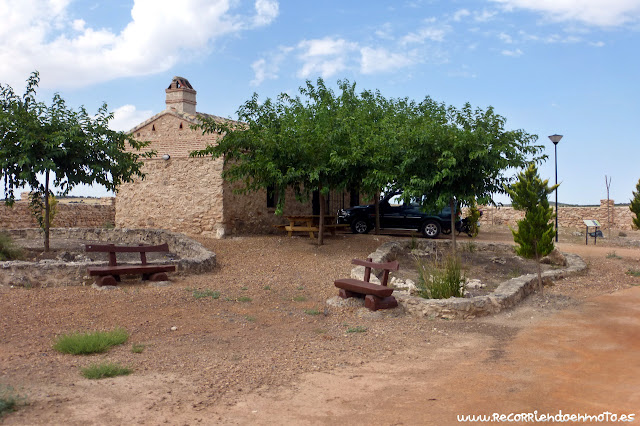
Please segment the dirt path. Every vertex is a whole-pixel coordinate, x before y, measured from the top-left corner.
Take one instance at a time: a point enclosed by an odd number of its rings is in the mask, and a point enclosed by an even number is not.
[[[389,312],[372,314],[359,309],[325,310],[324,300],[336,293],[331,280],[349,273],[349,258],[364,256],[392,237],[343,235],[329,240],[320,248],[303,238],[255,237],[204,242],[220,255],[221,268],[212,274],[181,279],[164,288],[127,286],[108,292],[78,287],[27,290],[0,288],[0,383],[9,384],[25,393],[30,404],[2,419],[7,424],[64,424],[68,425],[157,424],[457,424],[456,415],[522,412],[599,414],[605,411],[640,416],[640,346],[640,278],[625,274],[628,269],[640,270],[640,249],[562,244],[561,250],[581,253],[589,265],[588,274],[559,280],[542,295],[531,296],[519,307],[492,317],[465,321],[416,319]],[[131,332],[131,343],[146,344],[143,354],[132,354],[130,345],[115,348],[106,354],[79,358],[52,351],[50,342],[60,333],[76,330],[110,329],[118,324]],[[96,381],[82,379],[77,367],[106,360],[120,362],[134,367],[132,376]],[[194,298],[196,289],[220,291],[220,298]],[[506,240],[504,231],[482,239]],[[367,330],[362,333],[349,332],[355,325]]]

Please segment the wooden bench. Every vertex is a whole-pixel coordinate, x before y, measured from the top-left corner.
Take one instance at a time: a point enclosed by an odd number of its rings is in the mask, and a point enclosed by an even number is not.
[[[113,244],[91,244],[85,246],[86,252],[100,252],[109,253],[109,266],[88,267],[87,270],[90,276],[95,276],[96,284],[99,286],[111,285],[115,286],[120,280],[120,275],[133,275],[142,274],[142,280],[160,281],[164,281],[168,280],[167,272],[172,272],[176,269],[175,265],[167,265],[147,264],[146,253],[151,252],[169,252],[168,243],[159,245],[147,246],[142,245],[136,246],[117,246]],[[141,264],[137,265],[117,265],[116,253],[134,253],[139,252]]]
[[[398,306],[397,300],[392,295],[394,289],[387,286],[389,274],[390,271],[397,271],[399,268],[399,263],[395,261],[383,263],[374,263],[370,257],[365,261],[357,259],[353,259],[351,263],[365,267],[364,281],[350,278],[335,280],[334,285],[339,288],[339,295],[341,298],[358,297],[365,297],[365,307],[374,311],[381,309],[393,308]],[[380,284],[370,283],[371,269],[380,269],[384,270]]]

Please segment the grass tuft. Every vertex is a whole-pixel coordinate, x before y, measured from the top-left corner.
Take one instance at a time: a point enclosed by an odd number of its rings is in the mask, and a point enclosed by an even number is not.
[[[308,299],[304,296],[295,296],[294,298],[293,296],[293,301],[299,302],[303,302],[307,300]]]
[[[250,297],[246,296],[242,296],[237,298],[237,301],[242,302],[250,302],[253,300]]]
[[[65,334],[57,337],[52,348],[62,353],[78,355],[85,355],[95,353],[101,353],[106,351],[113,346],[123,344],[128,340],[129,334],[124,328],[118,328],[111,331],[103,331],[87,333],[77,333]]]
[[[628,275],[630,275],[636,277],[640,277],[640,270],[630,269],[625,273]]]
[[[146,345],[142,344],[133,344],[131,348],[131,352],[134,353],[138,354],[143,352],[146,347]]]
[[[463,297],[463,285],[465,278],[462,268],[460,257],[453,255],[447,255],[444,259],[438,260],[425,259],[423,258],[415,259],[419,277],[417,285],[419,290],[418,294],[423,298],[432,299],[444,299],[452,297]]]
[[[0,261],[14,260],[18,260],[23,259],[24,255],[22,249],[16,246],[10,236],[4,233],[0,233]]]
[[[192,290],[192,294],[195,299],[200,299],[208,297],[210,297],[214,299],[218,299],[220,296],[220,292],[208,289],[206,290],[200,290],[194,289],[196,290]]]
[[[319,310],[315,309],[306,309],[304,310],[305,314],[315,316],[315,315],[319,315],[321,312]]]
[[[622,259],[622,257],[618,255],[617,254],[615,251],[612,251],[607,254],[606,258],[618,259]]]
[[[367,331],[367,328],[362,326],[354,326],[356,327],[351,327],[347,329],[347,333],[363,333]]]
[[[25,397],[18,395],[12,386],[4,385],[0,384],[0,420],[4,414],[15,411],[19,406],[25,402]]]
[[[84,377],[88,379],[98,379],[115,377],[125,375],[129,375],[132,371],[130,368],[122,366],[117,363],[103,363],[101,364],[92,364],[85,368],[81,368],[81,372]]]

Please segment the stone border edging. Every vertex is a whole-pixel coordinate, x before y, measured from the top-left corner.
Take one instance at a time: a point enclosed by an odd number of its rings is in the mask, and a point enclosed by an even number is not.
[[[466,298],[432,299],[425,299],[395,291],[394,296],[406,311],[415,316],[450,319],[465,319],[494,314],[514,306],[528,295],[535,291],[537,284],[537,274],[528,274],[519,277],[510,279],[502,283],[489,295]],[[542,273],[543,279],[559,279],[585,270],[587,265],[577,254],[563,253],[567,261],[567,266],[561,269],[546,271]],[[409,241],[403,242],[393,241],[384,244],[368,256],[375,262],[385,262],[395,260],[398,253],[407,249],[413,243]],[[417,243],[419,247],[431,246],[435,247],[450,245],[450,241],[431,241]],[[362,280],[364,276],[364,267],[358,266],[352,269],[351,277]],[[501,244],[478,242],[472,242],[476,245],[513,247],[506,244]],[[380,283],[379,279],[372,273],[371,282]]]
[[[168,243],[170,252],[180,254],[180,259],[160,262],[176,265],[176,273],[180,274],[201,273],[213,270],[216,265],[216,255],[197,242],[182,234],[158,229],[137,229],[117,228],[113,229],[99,228],[52,228],[50,234],[52,238],[63,238],[102,242],[116,242],[122,244],[147,244],[151,245]],[[12,261],[6,261],[0,262],[0,285],[43,287],[64,285],[84,285],[89,284],[94,280],[86,275],[87,266],[94,266],[107,265],[107,261],[77,262],[67,262],[56,260],[43,260],[38,262]],[[13,238],[41,239],[42,235],[39,228],[22,229],[3,231]]]

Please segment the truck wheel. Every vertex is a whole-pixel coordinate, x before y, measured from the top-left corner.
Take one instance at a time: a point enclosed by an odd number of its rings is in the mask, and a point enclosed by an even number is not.
[[[433,220],[428,220],[423,223],[421,227],[421,231],[424,236],[428,238],[437,238],[441,231],[441,226],[437,221]]]
[[[351,225],[351,229],[353,233],[360,234],[364,234],[369,232],[369,226],[366,220],[362,219],[356,219],[352,221]]]

